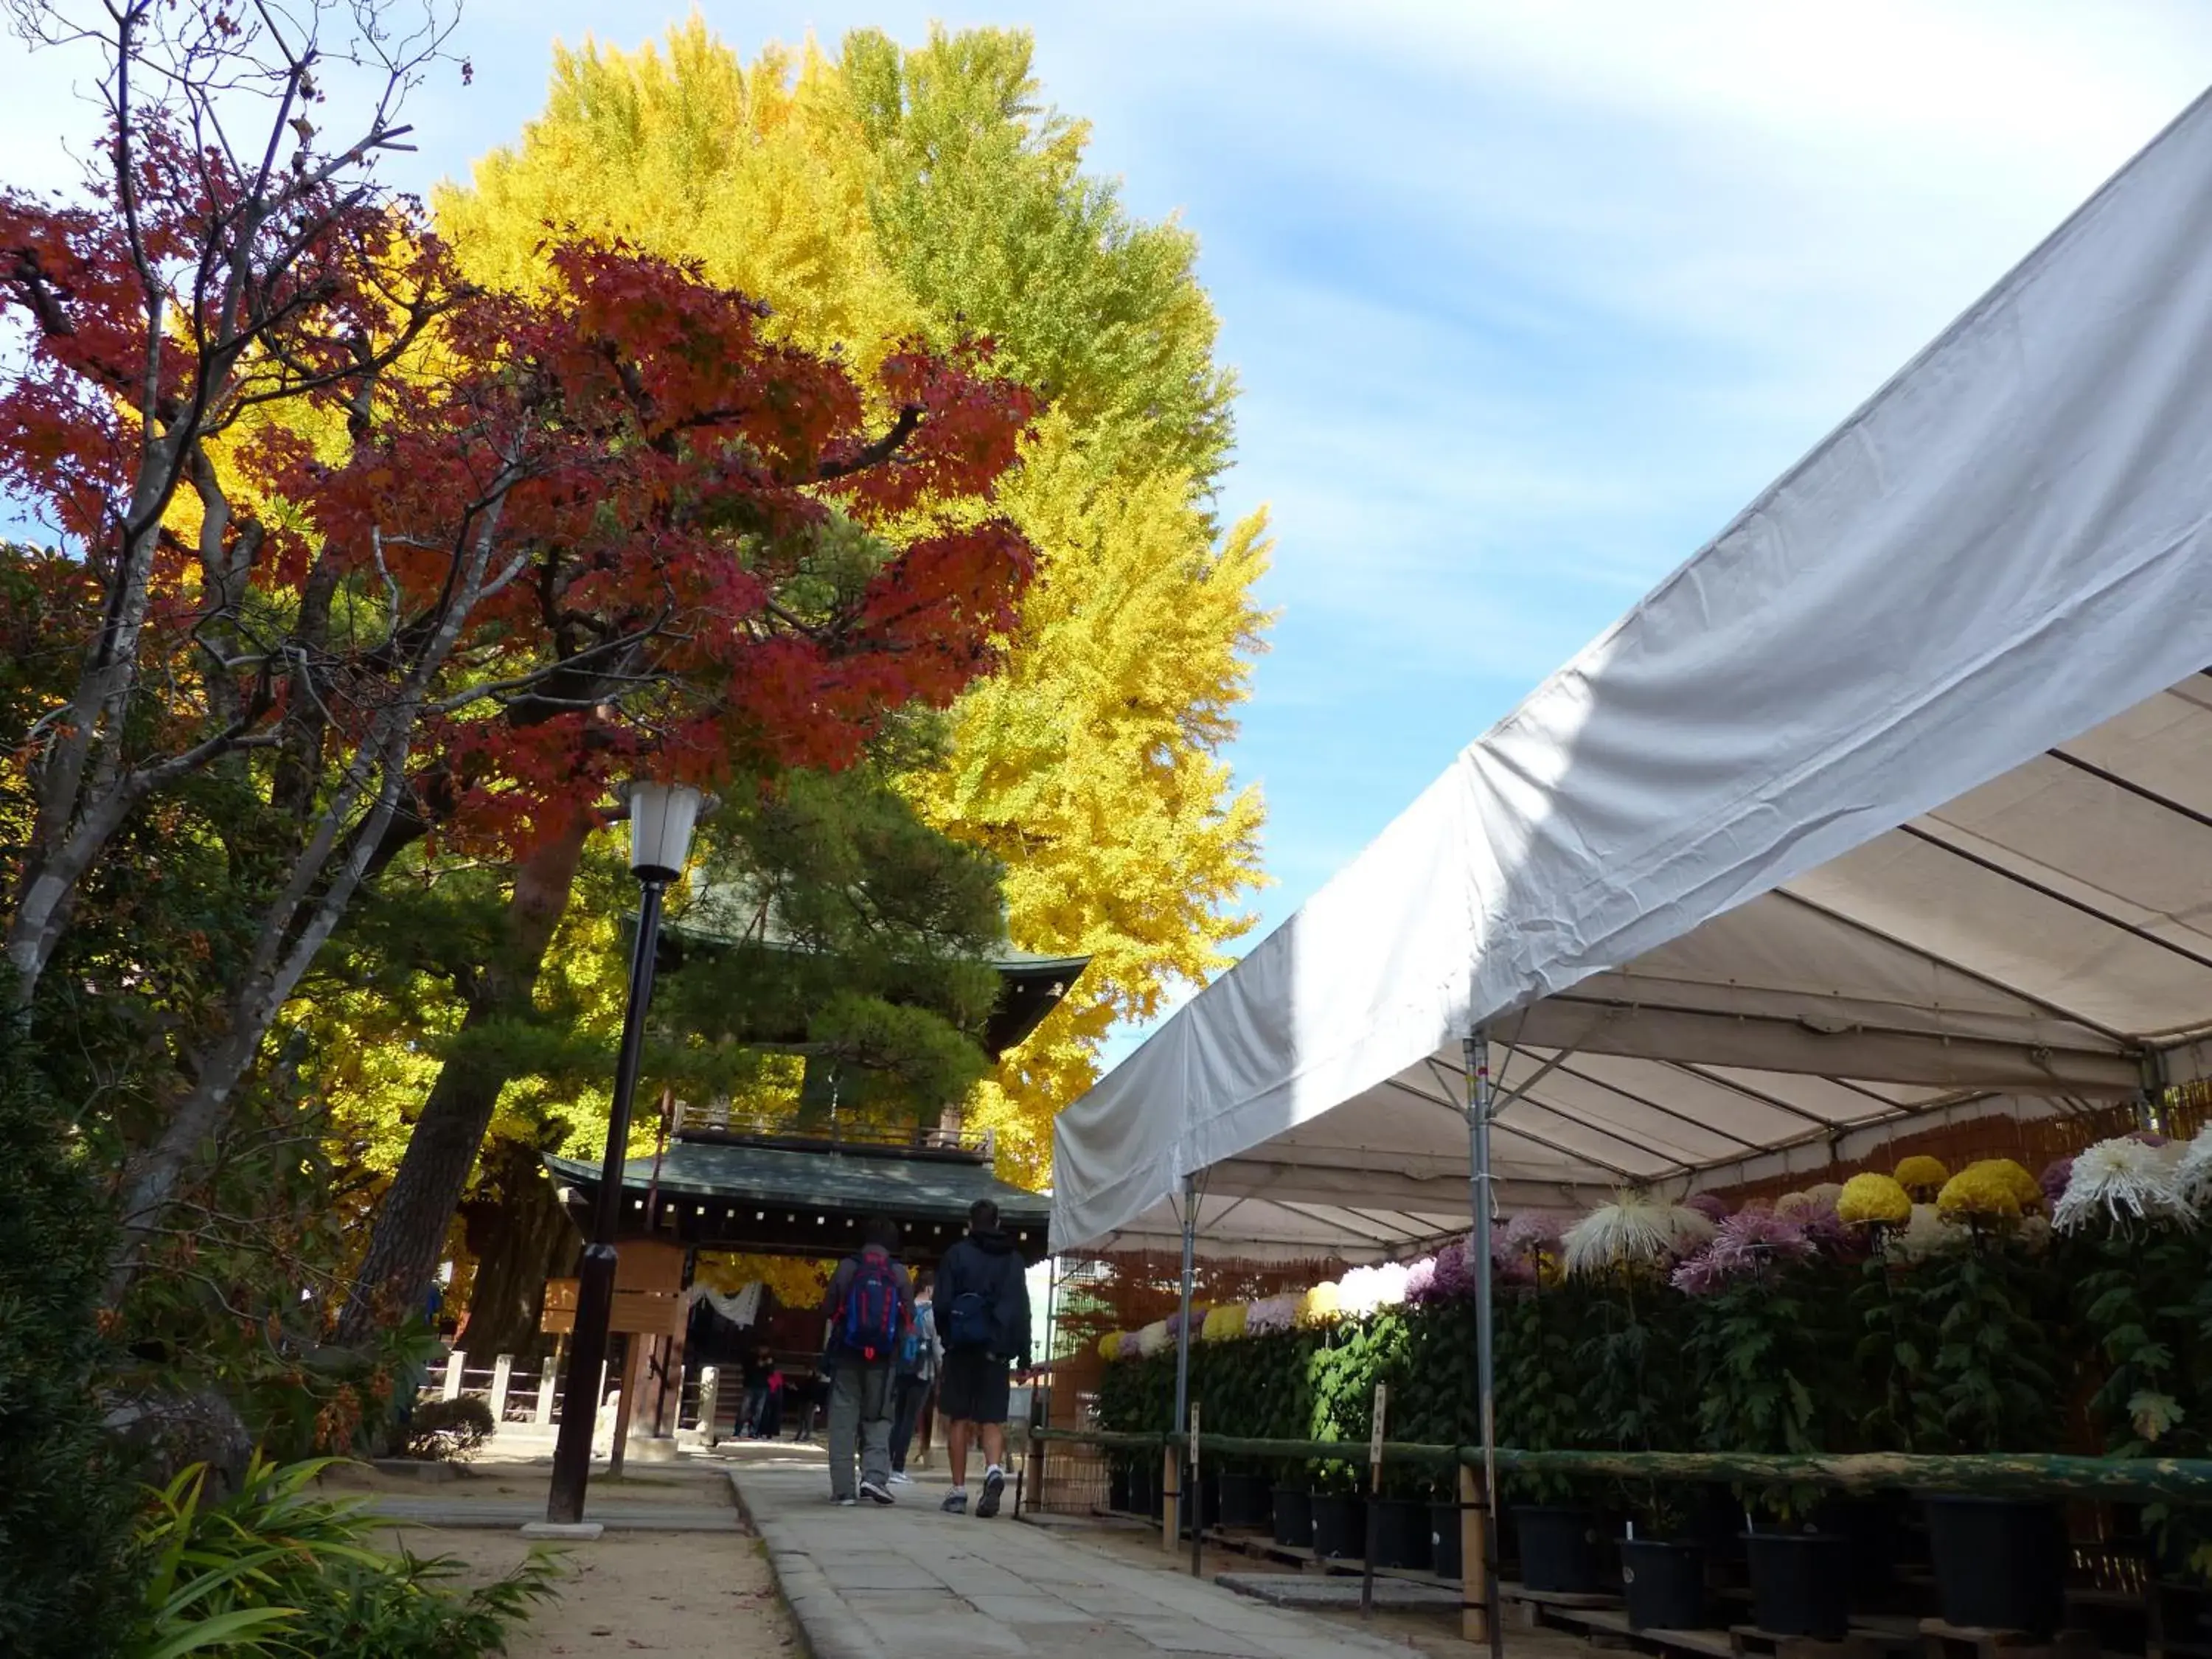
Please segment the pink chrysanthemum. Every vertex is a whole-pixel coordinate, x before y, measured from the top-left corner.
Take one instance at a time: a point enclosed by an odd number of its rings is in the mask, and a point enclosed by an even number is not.
[[[1698,1193],[1692,1194],[1684,1200],[1684,1206],[1698,1211],[1717,1224],[1726,1220],[1731,1212],[1726,1201],[1713,1193]]]
[[[2069,1155],[2054,1160],[2046,1165],[2038,1178],[2047,1205],[2054,1209],[2063,1196],[2072,1176],[2075,1160]]]

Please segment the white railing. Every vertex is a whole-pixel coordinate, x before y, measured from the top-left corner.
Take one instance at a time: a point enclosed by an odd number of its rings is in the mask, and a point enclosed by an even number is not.
[[[549,1362],[532,1370],[518,1367],[515,1355],[500,1354],[489,1368],[471,1365],[465,1351],[456,1350],[424,1382],[418,1393],[419,1400],[452,1400],[465,1396],[485,1399],[495,1425],[547,1426],[557,1424],[561,1418],[562,1376]],[[717,1367],[709,1366],[687,1372],[679,1391],[677,1428],[690,1429],[710,1420],[719,1404]],[[599,1393],[603,1404],[609,1399],[609,1383],[620,1382],[603,1363]]]

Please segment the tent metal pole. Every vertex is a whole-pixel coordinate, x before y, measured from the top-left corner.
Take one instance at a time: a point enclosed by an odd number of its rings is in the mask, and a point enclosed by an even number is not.
[[[1197,1206],[1196,1178],[1187,1176],[1183,1183],[1182,1257],[1180,1290],[1180,1319],[1177,1340],[1175,1427],[1178,1435],[1187,1435],[1189,1428],[1189,1382],[1191,1335],[1190,1327],[1194,1288]],[[1200,1520],[1196,1492],[1184,1493],[1185,1479],[1177,1479],[1176,1504],[1188,1504],[1194,1533]],[[1176,1508],[1170,1513],[1170,1539],[1176,1535],[1173,1528],[1179,1523],[1181,1510]],[[1178,1461],[1182,1470],[1188,1470],[1189,1462],[1187,1450]]]
[[[1493,1117],[1487,1027],[1477,1027],[1465,1040],[1468,1126],[1470,1137],[1470,1193],[1474,1229],[1469,1249],[1476,1255],[1477,1328],[1477,1380],[1483,1465],[1480,1501],[1484,1513],[1482,1573],[1484,1620],[1492,1659],[1503,1659],[1503,1632],[1498,1601],[1497,1541],[1498,1524],[1493,1345],[1494,1271],[1491,1246],[1494,1212],[1491,1159],[1491,1123]]]

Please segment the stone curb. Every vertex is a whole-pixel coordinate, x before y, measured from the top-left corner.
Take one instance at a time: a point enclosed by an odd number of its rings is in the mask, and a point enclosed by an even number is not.
[[[781,1525],[755,1516],[734,1468],[727,1474],[736,1506],[745,1522],[762,1539],[777,1588],[805,1652],[814,1659],[889,1659],[888,1653],[863,1622],[848,1609],[826,1577],[808,1555],[791,1547]]]

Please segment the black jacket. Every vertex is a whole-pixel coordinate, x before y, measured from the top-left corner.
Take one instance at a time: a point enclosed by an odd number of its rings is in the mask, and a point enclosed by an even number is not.
[[[933,1304],[939,1334],[950,1349],[950,1310],[959,1297],[970,1291],[981,1296],[992,1310],[996,1334],[990,1351],[1001,1358],[1027,1361],[1030,1357],[1030,1319],[1024,1264],[1011,1237],[1003,1232],[971,1232],[947,1250],[939,1267]]]

